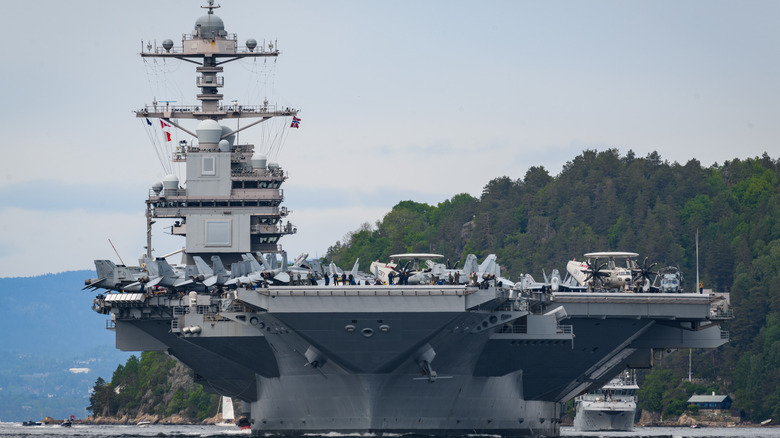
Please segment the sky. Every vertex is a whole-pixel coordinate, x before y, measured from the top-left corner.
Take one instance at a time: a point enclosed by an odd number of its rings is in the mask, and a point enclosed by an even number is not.
[[[411,200],[435,205],[463,192],[478,197],[489,180],[503,176],[521,180],[530,166],[543,166],[553,176],[585,149],[613,149],[643,157],[656,150],[668,162],[700,161],[704,166],[763,155],[778,158],[780,87],[780,3],[773,1],[474,1],[450,0],[374,2],[351,0],[282,2],[278,1],[222,0],[216,13],[239,41],[273,42],[282,53],[276,61],[240,61],[225,65],[224,103],[261,104],[264,99],[275,105],[299,109],[300,129],[250,128],[239,139],[267,150],[290,176],[284,187],[285,203],[299,232],[280,241],[292,258],[305,251],[315,258],[364,223],[375,224],[400,201]],[[43,0],[5,3],[3,21],[7,36],[0,62],[4,86],[0,122],[5,157],[0,161],[0,278],[93,268],[94,258],[134,264],[145,248],[145,201],[150,186],[167,174],[155,151],[161,132],[149,129],[131,112],[156,99],[197,105],[194,66],[185,62],[145,63],[138,54],[147,42],[160,44],[166,37],[181,45],[181,34],[190,32],[206,1],[182,0],[116,2]],[[155,224],[154,251],[157,256],[183,247],[183,239],[163,234],[165,223]],[[177,134],[174,140],[189,140],[188,134]]]

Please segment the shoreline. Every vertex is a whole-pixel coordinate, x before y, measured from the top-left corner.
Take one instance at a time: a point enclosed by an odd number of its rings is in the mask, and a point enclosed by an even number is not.
[[[143,421],[155,425],[214,425],[217,421],[217,417],[209,417],[200,422],[196,421],[176,415],[165,417],[154,415],[140,415],[132,418],[128,416],[116,417],[90,416],[73,422],[74,424],[93,425],[135,425]]]

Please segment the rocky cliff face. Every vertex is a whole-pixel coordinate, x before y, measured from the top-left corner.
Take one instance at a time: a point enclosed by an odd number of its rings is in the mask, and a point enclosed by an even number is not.
[[[196,424],[213,421],[217,412],[218,396],[204,392],[203,387],[193,381],[191,370],[167,354],[158,352],[143,352],[140,359],[133,355],[125,364],[118,367],[109,383],[99,379],[94,389],[89,410],[97,414],[88,421],[110,424],[132,424],[142,421],[169,424]]]
[[[667,426],[665,427],[681,426],[734,427],[741,423],[740,417],[732,417],[728,411],[706,411],[696,415],[692,415],[685,413],[675,418],[661,418],[660,414],[643,410],[640,419],[636,426],[647,427]]]

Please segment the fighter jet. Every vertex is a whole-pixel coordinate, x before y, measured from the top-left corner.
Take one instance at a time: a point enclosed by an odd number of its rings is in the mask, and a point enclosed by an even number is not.
[[[99,288],[111,290],[121,291],[126,285],[137,282],[140,278],[146,277],[147,273],[140,267],[127,267],[123,265],[117,265],[109,260],[94,260],[97,274],[97,278],[92,278],[85,280],[85,286],[81,290],[90,289],[94,290]]]
[[[161,287],[171,289],[182,289],[186,287],[190,289],[201,289],[205,290],[205,287],[196,285],[195,276],[197,275],[192,268],[177,272],[168,263],[164,258],[153,259],[144,257],[142,260],[142,266],[145,267],[148,273],[148,277],[144,277],[133,283],[126,285],[123,290],[133,292],[141,292],[148,288]]]
[[[580,286],[571,275],[567,275],[565,279],[561,279],[560,273],[558,269],[553,269],[549,277],[543,269],[544,282],[538,282],[529,274],[524,274],[520,282],[516,283],[521,290],[526,291],[559,292],[582,291],[587,290],[587,286]]]
[[[371,275],[359,270],[359,258],[357,258],[350,271],[346,271],[347,275],[351,275],[356,284],[365,283],[367,282],[373,284],[377,279],[376,275]],[[323,275],[328,275],[331,277],[335,274],[340,278],[346,272],[343,270],[332,261],[331,261],[328,266],[327,272]]]

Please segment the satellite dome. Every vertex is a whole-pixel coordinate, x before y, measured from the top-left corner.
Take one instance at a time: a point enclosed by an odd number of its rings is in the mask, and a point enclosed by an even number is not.
[[[230,152],[231,146],[230,147],[230,142],[227,140],[223,139],[219,141],[218,145],[218,149],[223,152]]]
[[[169,189],[177,189],[179,184],[179,179],[175,175],[169,174],[163,178],[163,182],[162,182],[164,189],[168,190]]]
[[[255,39],[251,38],[246,41],[246,46],[250,52],[255,50],[253,49],[255,49],[257,45],[257,41]]]
[[[195,24],[195,28],[196,32],[199,26],[200,26],[201,37],[207,37],[219,35],[223,35],[225,33],[224,28],[224,24],[222,19],[213,14],[210,14],[199,17]]]
[[[164,187],[162,182],[158,181],[159,182],[155,182],[152,186],[152,190],[155,192],[153,193],[159,194],[163,188]]]
[[[170,52],[173,46],[173,41],[170,39],[165,39],[162,44],[164,49],[167,51],[165,52]]]
[[[222,134],[222,128],[216,120],[206,119],[199,123],[196,129],[199,144],[203,148],[213,148],[217,146]]]
[[[266,155],[259,153],[255,153],[251,158],[251,163],[253,168],[257,169],[261,169],[266,167],[267,159]]]
[[[224,125],[221,125],[222,132],[221,133],[221,137],[225,137],[223,138],[228,141],[230,146],[232,147],[234,143],[236,135],[235,134],[231,134],[234,130]]]

